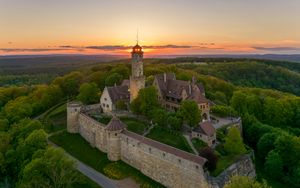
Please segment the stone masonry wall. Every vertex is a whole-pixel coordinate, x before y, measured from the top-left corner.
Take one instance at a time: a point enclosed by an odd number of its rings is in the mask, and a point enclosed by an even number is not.
[[[113,154],[121,153],[121,160],[141,171],[145,175],[168,187],[177,188],[207,188],[205,187],[221,188],[229,181],[231,177],[235,175],[255,177],[255,170],[254,165],[251,159],[252,154],[245,155],[240,160],[229,167],[217,177],[213,177],[203,171],[203,167],[197,163],[180,157],[146,144],[127,134],[123,133],[118,134],[120,141],[120,151],[108,151],[109,147],[109,140],[107,132],[105,129],[105,125],[97,121],[83,113],[79,113],[78,118],[78,131],[81,136],[93,146],[104,152],[109,152]]]
[[[143,143],[141,143],[137,140],[122,133],[121,138],[121,159],[128,164],[136,168],[149,177],[159,182],[168,187],[179,188],[204,188],[209,187],[206,180],[204,176],[203,168],[198,164],[158,149]]]
[[[121,156],[121,160],[125,162],[139,170],[144,174],[168,187],[181,188],[194,188],[198,187],[204,188],[209,187],[205,178],[202,166],[194,162],[176,156],[170,153],[167,153],[158,149],[139,142],[139,141],[126,135],[121,132],[120,137],[121,146],[120,150]],[[104,152],[108,153],[108,140],[104,124],[102,124],[85,114],[80,112],[78,119],[79,127],[79,134],[94,147],[95,147]],[[151,152],[149,152],[149,147],[151,147]],[[126,143],[128,138],[128,144]]]
[[[209,183],[211,184],[211,187],[215,188],[219,188],[224,187],[225,184],[229,182],[231,177],[236,175],[241,176],[247,176],[253,178],[256,176],[255,167],[253,163],[251,158],[253,155],[253,153],[245,155],[240,159],[240,160],[233,164],[221,173],[219,176],[215,177],[214,177],[207,175]]]

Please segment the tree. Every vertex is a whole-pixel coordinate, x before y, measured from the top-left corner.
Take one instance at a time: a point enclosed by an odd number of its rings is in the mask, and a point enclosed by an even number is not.
[[[49,147],[46,151],[40,158],[36,158],[26,165],[22,173],[22,178],[19,182],[19,187],[24,188],[30,187],[35,188],[43,187],[46,188],[60,188],[71,187],[73,183],[80,181],[79,174],[74,167],[74,162],[65,156],[62,150]]]
[[[245,146],[244,146],[242,138],[238,129],[239,128],[234,127],[230,127],[232,128],[229,128],[229,131],[225,139],[225,141],[224,148],[226,152],[230,155],[237,155],[242,154],[246,152]]]
[[[179,107],[178,115],[186,122],[187,122],[190,127],[194,127],[195,126],[200,122],[201,118],[201,113],[196,102],[192,100],[184,100],[181,104],[180,109]]]
[[[21,159],[20,161],[29,160],[34,153],[34,152],[40,149],[45,149],[47,145],[47,138],[46,140],[47,135],[43,129],[38,129],[40,130],[35,130],[18,146],[16,150],[19,155],[21,156],[20,159]]]
[[[233,108],[229,106],[215,105],[211,107],[211,109],[212,113],[218,115],[220,117],[236,116],[237,114],[237,113]]]
[[[10,147],[11,136],[10,135],[8,132],[1,132],[0,130],[0,153],[5,153]]]
[[[5,173],[6,169],[5,171],[6,164],[5,166],[5,160],[4,156],[0,151],[0,177],[3,177],[6,175]],[[1,178],[0,179],[1,181]]]
[[[116,84],[120,84],[120,83],[123,78],[123,76],[117,73],[113,73],[107,77],[105,81],[105,85],[108,86],[112,86]]]
[[[9,121],[8,120],[3,118],[4,119],[0,119],[0,131],[7,131],[9,128]]]
[[[126,65],[122,64],[120,65],[115,66],[109,73],[111,74],[116,73],[117,73],[123,77],[123,78],[127,78],[129,77],[129,73],[130,73],[129,69]]]
[[[155,87],[151,86],[151,87],[144,88],[139,91],[137,98],[133,100],[130,107],[133,112],[137,114],[141,114],[149,117],[151,116],[151,112],[152,110],[157,108],[160,107],[160,106],[157,99],[157,92]]]
[[[289,182],[295,186],[296,187],[300,187],[300,164],[299,164],[295,166],[292,170],[291,174],[288,178]]]
[[[174,115],[169,115],[167,121],[168,124],[173,130],[180,131],[182,127],[182,123],[181,119],[177,117]]]
[[[209,147],[207,147],[203,148],[200,152],[199,155],[207,159],[208,161],[207,165],[208,169],[208,170],[213,171],[215,169],[216,169],[217,164],[218,160],[218,158],[214,151],[214,150]]]
[[[16,122],[26,117],[30,117],[31,116],[33,111],[30,99],[28,96],[22,96],[20,97],[19,97],[14,100],[9,101],[6,105],[5,105],[3,110],[6,116],[6,117],[11,123]]]
[[[247,108],[245,104],[245,100],[247,96],[244,92],[240,91],[235,91],[233,95],[230,102],[231,105],[239,114],[243,114],[247,113]]]
[[[157,109],[153,109],[151,112],[151,117],[154,123],[156,123],[160,126],[166,126],[167,124],[167,114],[166,110],[165,110],[161,108],[156,108]]]
[[[283,172],[283,162],[280,156],[276,151],[273,150],[269,152],[266,158],[266,161],[264,165],[265,169],[265,170],[271,177],[276,178],[282,178]]]
[[[230,183],[225,185],[224,188],[271,188],[264,182],[265,183],[260,183],[249,177],[245,176],[234,176],[230,179]]]
[[[78,72],[72,72],[62,77],[56,78],[53,82],[53,84],[59,85],[61,88],[65,96],[73,96],[77,94],[79,89],[80,83],[83,78],[83,77],[82,73]]]
[[[267,133],[262,136],[259,140],[258,144],[257,145],[258,156],[262,159],[266,159],[265,158],[269,152],[275,148],[274,144],[276,140],[280,135],[280,134],[276,132],[271,132],[273,133]]]
[[[77,99],[84,103],[85,104],[91,104],[95,103],[99,101],[99,90],[96,84],[94,83],[85,83],[80,86],[79,93],[77,97]]]

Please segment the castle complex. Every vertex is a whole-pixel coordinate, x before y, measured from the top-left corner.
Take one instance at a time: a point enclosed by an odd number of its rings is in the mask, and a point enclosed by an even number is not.
[[[145,175],[162,184],[168,187],[183,188],[209,187],[205,177],[203,166],[207,160],[204,158],[175,148],[161,143],[126,130],[126,125],[114,116],[111,121],[106,125],[99,122],[88,116],[86,112],[95,109],[100,108],[100,105],[84,106],[76,102],[68,103],[67,110],[68,117],[67,122],[67,130],[71,133],[79,133],[84,139],[90,143],[92,147],[95,147],[103,152],[107,153],[108,159],[112,161],[116,161],[121,160],[139,170]]]
[[[137,44],[132,51],[132,73],[129,80],[124,80],[121,86],[105,87],[103,92],[99,104],[85,106],[77,102],[70,102],[67,106],[67,131],[70,133],[78,133],[94,147],[107,154],[109,160],[114,161],[121,160],[137,169],[147,176],[167,187],[178,188],[201,188],[212,187],[212,184],[208,178],[207,173],[204,172],[204,166],[207,161],[207,159],[175,148],[148,138],[130,131],[126,129],[126,125],[115,116],[111,120],[107,125],[101,123],[89,116],[90,111],[101,109],[105,113],[112,113],[116,108],[116,103],[120,101],[129,103],[137,97],[139,90],[145,87],[145,77],[143,74],[143,54],[142,47]],[[158,99],[162,105],[169,110],[176,111],[179,107],[181,101],[188,99],[196,101],[202,112],[202,117],[208,122],[210,119],[209,111],[211,102],[205,98],[204,88],[201,84],[197,84],[195,80],[191,82],[177,80],[174,74],[155,75],[154,84],[158,91]],[[209,123],[200,124],[199,130],[194,130],[196,137],[205,134],[209,134],[210,146],[214,142],[211,138],[215,138],[215,129],[211,128]]]

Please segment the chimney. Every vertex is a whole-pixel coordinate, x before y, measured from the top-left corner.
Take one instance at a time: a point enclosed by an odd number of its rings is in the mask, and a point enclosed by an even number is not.
[[[192,92],[192,89],[190,81],[188,85],[189,87],[189,94],[193,93]]]
[[[164,82],[168,81],[167,80],[167,76],[165,72],[164,74]]]

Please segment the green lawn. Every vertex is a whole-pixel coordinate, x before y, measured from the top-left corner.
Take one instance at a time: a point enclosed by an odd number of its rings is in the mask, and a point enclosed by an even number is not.
[[[56,144],[60,146],[73,156],[98,171],[114,179],[121,179],[125,178],[130,177],[137,181],[137,182],[143,186],[156,187],[163,187],[163,186],[144,175],[140,172],[132,167],[121,161],[113,162],[109,161],[106,154],[102,152],[97,149],[91,147],[89,143],[84,140],[79,134],[71,134],[64,131],[50,137],[49,139]]]
[[[50,133],[52,132],[56,132],[58,131],[66,128],[67,120],[66,104],[64,104],[54,109],[47,114],[42,120],[42,121],[44,124],[46,132]]]
[[[142,135],[147,128],[148,127],[147,123],[146,123],[143,121],[139,120],[135,118],[125,117],[120,117],[121,121],[127,125],[127,130],[134,132],[138,134],[141,134]]]
[[[197,138],[193,138],[192,141],[192,143],[197,151],[199,151],[204,148],[208,146],[207,143],[206,143],[203,141]]]
[[[187,152],[194,153],[190,146],[189,145],[186,140],[181,133],[166,129],[157,126],[153,128],[147,136],[147,137],[152,139],[163,143],[169,145]]]

